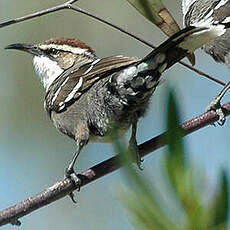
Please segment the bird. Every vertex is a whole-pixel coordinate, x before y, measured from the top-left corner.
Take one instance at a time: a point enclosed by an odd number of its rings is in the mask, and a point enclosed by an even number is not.
[[[190,26],[180,31],[172,36],[143,58],[132,57],[128,57],[120,55],[100,58],[91,47],[79,40],[70,38],[53,38],[37,44],[16,43],[7,46],[6,49],[14,49],[32,54],[34,69],[38,76],[45,90],[44,107],[55,127],[64,134],[75,140],[77,149],[70,163],[65,172],[65,176],[73,180],[75,184],[80,187],[81,181],[76,175],[74,168],[76,160],[83,148],[90,141],[94,141],[107,142],[111,141],[111,132],[115,126],[119,137],[124,135],[128,129],[132,126],[132,131],[130,140],[130,144],[136,152],[136,160],[138,165],[140,165],[140,158],[138,153],[136,137],[137,122],[146,112],[148,108],[151,96],[161,81],[161,74],[184,57],[192,53],[210,40],[222,35],[226,30],[226,25],[222,24],[202,24],[198,26]]]
[[[216,24],[221,23],[230,23],[230,0],[182,0],[183,22],[186,27],[191,25],[196,26],[196,24],[200,24],[202,22],[208,21]],[[227,29],[224,34],[214,39],[207,43],[202,47],[204,51],[212,57],[215,61],[219,63],[223,63],[230,68],[230,29]],[[221,107],[221,100],[230,87],[230,82],[228,82],[221,91],[214,99],[210,104],[206,110],[216,110],[219,116],[219,124],[222,125],[224,124],[226,119],[225,116],[224,111]]]

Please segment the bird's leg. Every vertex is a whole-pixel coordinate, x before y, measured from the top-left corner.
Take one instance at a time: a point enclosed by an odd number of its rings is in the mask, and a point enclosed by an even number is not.
[[[221,101],[223,97],[230,88],[230,80],[224,87],[218,95],[211,102],[207,108],[206,111],[214,110],[217,114],[219,117],[219,119],[218,124],[222,126],[223,125],[224,125],[226,118],[225,112],[224,111],[222,107],[221,106]]]
[[[79,155],[81,150],[79,147],[78,150],[74,155],[69,165],[66,170],[66,175],[67,177],[73,173],[74,173],[74,166]]]
[[[132,122],[132,131],[131,136],[129,142],[129,149],[131,152],[131,153],[134,157],[138,167],[140,170],[144,170],[143,169],[141,164],[143,161],[140,156],[139,153],[139,152],[136,139],[137,124],[137,120],[136,115]]]
[[[77,187],[77,191],[80,191],[81,181],[79,177],[78,179],[78,177],[74,170],[74,166],[79,155],[82,149],[83,145],[78,145],[78,149],[76,153],[74,155],[68,167],[66,168],[65,173],[65,177],[71,179]],[[72,191],[69,195],[71,199],[75,204],[77,202],[75,201],[73,192]]]

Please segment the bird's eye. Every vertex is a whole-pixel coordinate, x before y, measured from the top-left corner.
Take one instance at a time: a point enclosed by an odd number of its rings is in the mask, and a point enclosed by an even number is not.
[[[58,55],[59,51],[57,49],[53,48],[49,49],[50,54],[54,55]]]

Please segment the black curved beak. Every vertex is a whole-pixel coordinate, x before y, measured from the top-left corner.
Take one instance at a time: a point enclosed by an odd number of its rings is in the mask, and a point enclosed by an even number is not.
[[[14,49],[27,52],[34,55],[38,56],[42,55],[42,52],[37,45],[32,44],[28,44],[18,43],[16,44],[11,44],[5,47],[5,49]]]

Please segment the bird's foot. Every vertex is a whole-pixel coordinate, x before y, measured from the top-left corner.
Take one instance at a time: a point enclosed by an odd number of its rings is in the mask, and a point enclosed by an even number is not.
[[[229,89],[230,89],[230,81],[229,81],[220,92],[215,99],[211,102],[206,110],[206,112],[212,110],[214,110],[217,114],[219,117],[218,124],[221,126],[223,126],[226,120],[226,116],[225,111],[221,106],[221,100]]]
[[[74,170],[73,167],[72,168],[70,164],[68,168],[66,168],[65,173],[65,178],[67,178],[71,180],[73,182],[76,187],[78,192],[80,191],[81,185],[81,180],[77,175]],[[71,199],[74,202],[72,203],[77,203],[74,197],[74,193],[72,191],[69,195]]]
[[[225,110],[221,107],[220,99],[218,95],[214,100],[213,99],[207,108],[206,107],[206,112],[211,111],[215,111],[219,118],[217,122],[220,126],[223,126],[225,124],[226,118]],[[215,126],[214,122],[213,125]]]
[[[142,159],[140,155],[138,149],[136,153],[135,152],[136,158],[136,163],[138,167],[141,171],[144,170],[142,163],[144,160],[145,159]]]
[[[129,148],[128,148],[131,153],[133,158],[137,165],[140,170],[143,170],[142,162],[145,160],[141,159],[141,157],[139,153],[138,145],[137,144],[136,139],[132,139],[132,137],[129,143]]]

